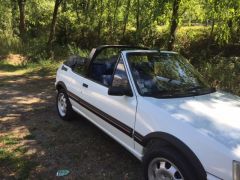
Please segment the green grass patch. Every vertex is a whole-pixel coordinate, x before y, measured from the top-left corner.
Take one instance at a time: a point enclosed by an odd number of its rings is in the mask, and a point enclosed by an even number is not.
[[[27,73],[34,75],[45,76],[51,75],[55,75],[57,70],[57,69],[61,63],[62,62],[58,62],[51,60],[43,60],[33,63],[27,63],[26,65]]]
[[[46,59],[48,60],[41,60],[36,62],[32,62],[30,61],[22,64],[16,65],[9,63],[5,61],[4,60],[0,61],[0,71],[5,72],[14,72],[19,74],[34,75],[45,76],[52,75],[56,74],[56,71],[62,62],[63,61],[58,61],[50,60]]]
[[[28,178],[31,171],[31,170],[37,166],[37,163],[33,161],[27,159],[22,156],[17,156],[15,152],[9,152],[6,150],[2,148],[0,148],[0,167],[5,168],[6,168],[12,172],[16,174],[15,177],[15,178],[20,179],[26,179]]]
[[[18,153],[23,154],[27,152],[27,148],[23,146],[21,146],[17,147],[15,150],[14,148],[14,152]]]
[[[6,55],[10,53],[18,53],[22,51],[23,50],[23,46],[20,40],[17,36],[15,36],[12,34],[5,34],[1,32],[0,39],[0,54],[2,55]]]
[[[14,145],[19,143],[19,139],[14,137],[8,136],[1,136],[0,138],[0,142],[6,145]]]
[[[24,146],[18,146],[18,147],[14,149],[13,147],[20,143],[21,139],[13,137],[9,135],[5,136],[1,136],[0,138],[0,142],[4,144],[4,146],[0,148],[0,169],[7,169],[7,170],[6,174],[3,174],[3,176],[8,177],[8,176],[10,172],[16,175],[13,176],[17,179],[26,179],[29,177],[31,170],[35,168],[38,164],[36,162],[28,159],[24,154],[27,150]]]
[[[0,71],[1,71],[13,72],[19,70],[26,68],[25,67],[24,65],[16,65],[10,64],[4,61],[0,61]]]

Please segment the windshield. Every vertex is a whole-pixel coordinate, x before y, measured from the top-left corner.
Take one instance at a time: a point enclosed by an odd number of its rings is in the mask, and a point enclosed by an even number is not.
[[[192,96],[206,94],[210,93],[214,91],[203,79],[201,76],[186,59],[182,56],[176,53],[166,53],[168,52],[160,53],[155,52],[147,53],[141,53],[137,52],[135,53],[128,53],[127,57],[135,83],[139,92],[142,96],[165,97],[175,97]]]

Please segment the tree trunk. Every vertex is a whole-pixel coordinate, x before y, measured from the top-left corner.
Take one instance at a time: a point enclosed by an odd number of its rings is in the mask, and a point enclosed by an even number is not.
[[[57,19],[58,11],[61,4],[63,0],[55,0],[55,4],[53,13],[51,26],[50,31],[49,37],[47,45],[48,45],[48,52],[51,53],[52,51],[52,47],[54,40],[56,27]]]
[[[119,0],[115,0],[114,2],[114,6],[113,17],[109,19],[110,21],[110,43],[114,43],[115,39],[116,40],[115,36],[116,28],[117,30],[116,23],[116,18],[119,4]],[[110,13],[113,13],[111,11],[110,11]],[[110,14],[108,14],[110,15],[112,14]]]
[[[116,19],[118,18],[116,18],[119,4],[119,0],[114,1],[117,2],[114,4],[116,4],[114,12],[113,21],[113,26],[112,24],[113,28],[112,26],[113,34],[114,34],[116,30],[116,26],[117,24]]]
[[[123,29],[122,38],[124,38],[126,30],[127,22],[128,24],[129,11],[131,3],[131,0],[128,0],[126,10],[125,12],[124,23]]]
[[[179,18],[179,7],[181,0],[174,0],[173,5],[172,15],[171,22],[170,33],[168,43],[168,47],[167,47],[169,51],[173,50],[176,37],[176,31],[178,26]]]
[[[26,0],[18,0],[19,12],[20,13],[19,16],[20,16],[19,27],[20,36],[23,42],[25,42],[26,38],[26,31],[25,16],[25,6]]]
[[[212,39],[213,37],[214,28],[215,24],[215,19],[213,17],[211,27],[210,35],[209,39]]]
[[[215,23],[215,19],[213,18],[212,17],[211,28],[211,29],[207,44],[207,51],[209,52],[210,51],[210,47],[213,41],[213,35]]]
[[[140,29],[140,0],[137,0],[137,4],[136,19],[136,43],[137,45],[139,41]]]
[[[98,35],[97,36],[98,40],[97,38],[97,43],[100,44],[101,42],[101,37],[102,23],[103,23],[102,18],[104,11],[104,9],[103,0],[100,0],[100,8],[101,10],[100,15],[98,21],[97,33]]]
[[[12,30],[13,34],[17,34],[17,33],[19,29],[19,24],[17,19],[18,19],[17,15],[18,9],[18,5],[16,1],[15,0],[11,0],[11,6],[12,20],[11,18]]]

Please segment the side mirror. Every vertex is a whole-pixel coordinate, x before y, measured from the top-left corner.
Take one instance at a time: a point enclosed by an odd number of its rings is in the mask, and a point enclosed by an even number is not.
[[[115,96],[125,96],[123,95],[131,97],[133,96],[132,90],[130,88],[118,87],[109,87],[108,91],[108,95]]]

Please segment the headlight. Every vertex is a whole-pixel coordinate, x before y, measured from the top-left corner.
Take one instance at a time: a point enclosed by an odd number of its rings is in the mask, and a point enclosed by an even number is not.
[[[240,180],[240,162],[234,161],[233,162],[233,180]]]

